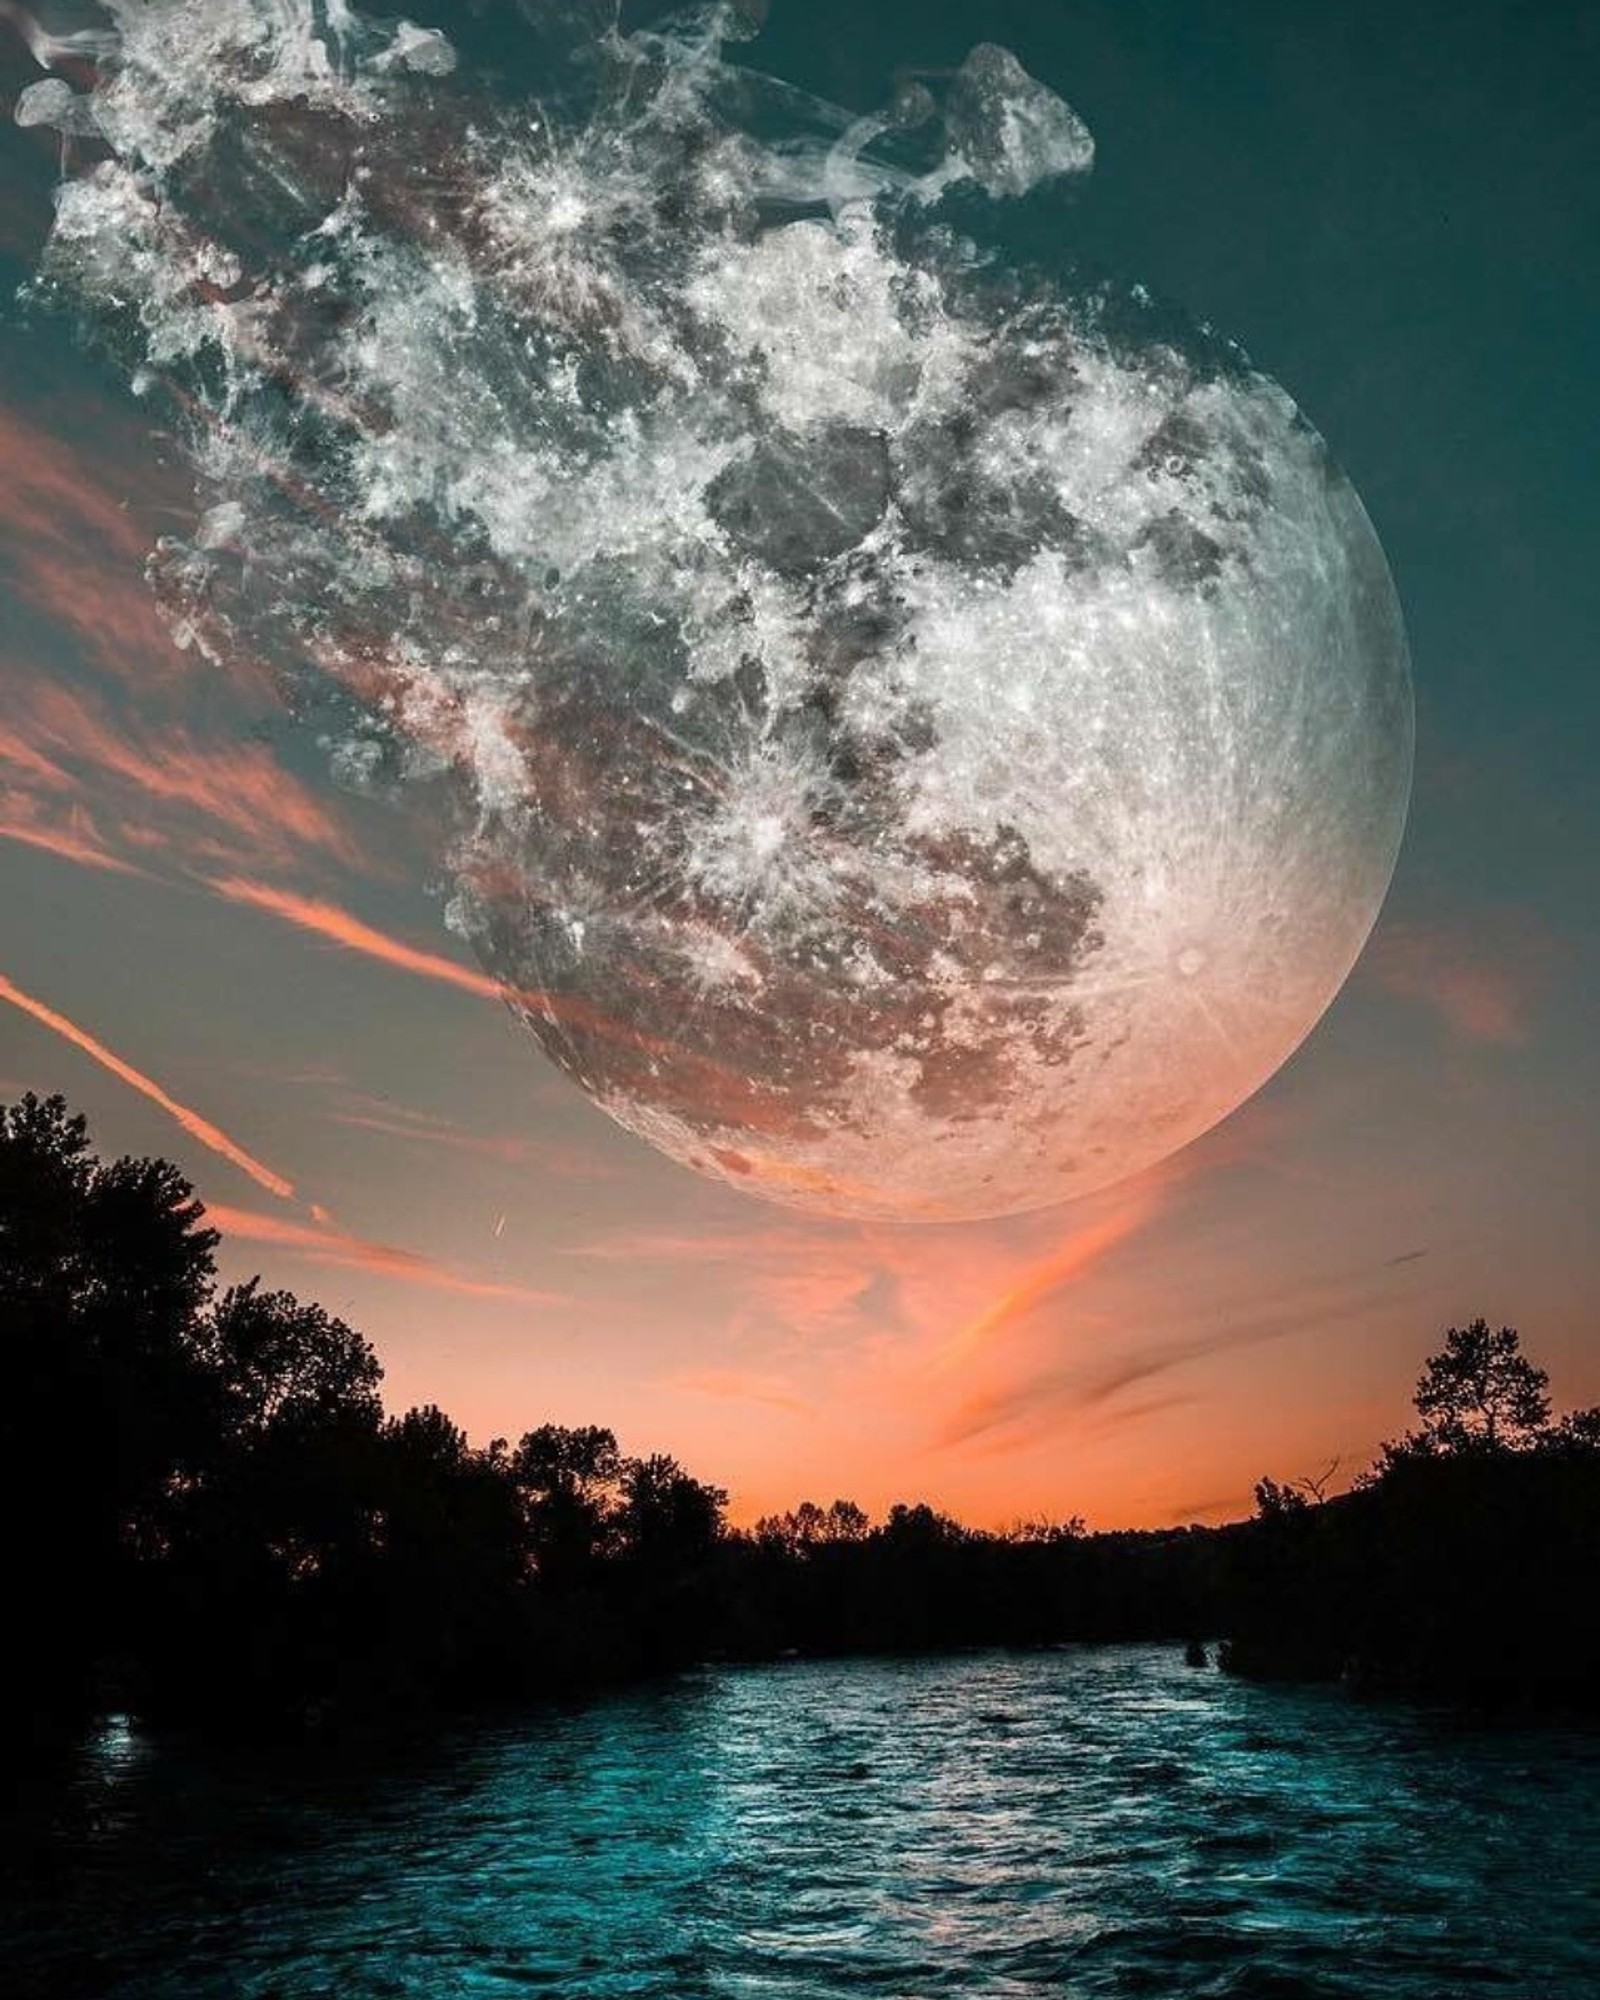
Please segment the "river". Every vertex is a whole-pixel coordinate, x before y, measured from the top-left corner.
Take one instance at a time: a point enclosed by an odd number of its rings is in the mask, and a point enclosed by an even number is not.
[[[463,1731],[400,1755],[304,1746],[291,1754],[204,1753],[109,1724],[10,1810],[0,1938],[0,1989],[17,2000],[429,2000],[543,1994],[579,2000],[845,2000],[1127,1995],[1240,2000],[1450,2000],[1477,1992],[1568,2000],[1600,1995],[1600,1738],[1556,1729],[1489,1730],[1411,1706],[1358,1705],[1337,1691],[1261,1688],[1188,1667],[1171,1650],[1116,1648],[713,1669],[583,1706]]]

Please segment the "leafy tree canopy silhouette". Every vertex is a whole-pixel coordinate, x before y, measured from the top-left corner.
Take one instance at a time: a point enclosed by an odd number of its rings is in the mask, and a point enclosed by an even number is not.
[[[176,1472],[192,1467],[211,1431],[212,1389],[195,1351],[195,1331],[211,1291],[216,1233],[201,1226],[203,1208],[178,1170],[164,1161],[126,1158],[103,1164],[89,1152],[84,1119],[70,1115],[62,1098],[29,1095],[0,1110],[0,1334],[8,1375],[8,1394],[0,1402],[0,1503],[12,1519],[32,1518],[43,1501],[96,1587],[142,1510],[157,1502]]]
[[[861,1543],[871,1530],[867,1514],[854,1502],[837,1498],[826,1508],[807,1498],[787,1512],[759,1518],[752,1534],[758,1545],[774,1553],[791,1556],[822,1548]]]
[[[1423,1426],[1398,1443],[1384,1446],[1386,1464],[1401,1458],[1527,1449],[1546,1440],[1550,1422],[1549,1375],[1523,1355],[1519,1332],[1508,1325],[1494,1331],[1481,1316],[1462,1327],[1447,1328],[1442,1349],[1427,1358],[1413,1400]]]
[[[224,1390],[233,1423],[245,1433],[259,1433],[274,1425],[301,1427],[340,1415],[376,1424],[381,1414],[378,1391],[383,1371],[370,1345],[343,1321],[328,1314],[320,1305],[302,1303],[286,1291],[263,1290],[259,1277],[228,1289],[196,1329],[196,1347]]]

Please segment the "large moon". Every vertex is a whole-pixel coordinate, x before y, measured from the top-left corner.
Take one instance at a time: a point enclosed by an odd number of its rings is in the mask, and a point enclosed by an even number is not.
[[[139,310],[148,357],[183,386],[207,514],[162,560],[168,594],[195,643],[267,645],[351,783],[446,786],[461,808],[449,912],[545,1051],[611,1115],[677,1160],[747,1191],[828,1214],[925,1221],[992,1216],[1081,1196],[1170,1155],[1248,1099],[1310,1032],[1361,952],[1392,873],[1409,794],[1413,719],[1404,629],[1381,549],[1357,496],[1290,398],[1223,339],[1134,288],[1015,268],[982,234],[994,205],[1085,174],[1093,143],[1072,110],[992,46],[864,120],[817,105],[724,60],[728,8],[682,29],[561,47],[536,113],[495,125],[452,96],[442,38],[346,24],[331,57],[298,0],[236,0],[231,10],[118,11],[88,105],[41,85],[28,115],[103,135],[113,159],[62,189],[48,281]],[[274,228],[288,247],[263,268],[258,244]]]
[[[1087,1193],[1172,1153],[1250,1097],[1310,1032],[1361,951],[1391,876],[1409,788],[1412,721],[1404,634],[1382,553],[1358,498],[1286,396],[1257,374],[1197,369],[1166,343],[1122,349],[1084,338],[1052,308],[1031,304],[933,344],[903,317],[875,246],[804,222],[773,233],[705,281],[721,333],[752,362],[760,415],[741,454],[658,500],[675,561],[712,547],[715,590],[693,630],[654,628],[635,570],[604,554],[578,563],[565,587],[600,628],[531,682],[513,725],[520,810],[498,838],[486,828],[460,909],[466,931],[548,1053],[622,1122],[686,1164],[784,1202],[838,1214],[931,1220],[997,1215]]]

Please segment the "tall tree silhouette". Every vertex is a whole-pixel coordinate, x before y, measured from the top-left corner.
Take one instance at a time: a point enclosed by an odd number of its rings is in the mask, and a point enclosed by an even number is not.
[[[634,1560],[667,1573],[700,1563],[710,1554],[722,1531],[722,1516],[728,1500],[727,1492],[694,1479],[672,1456],[657,1454],[623,1461],[618,1527],[624,1549]]]
[[[1424,1423],[1388,1454],[1447,1454],[1520,1449],[1539,1441],[1550,1424],[1549,1375],[1524,1356],[1518,1331],[1507,1325],[1493,1331],[1481,1316],[1462,1328],[1448,1327],[1443,1348],[1428,1357],[1417,1385],[1413,1404]]]
[[[0,1343],[7,1389],[0,1401],[0,1512],[9,1544],[8,1587],[16,1664],[37,1676],[40,1705],[72,1704],[93,1658],[121,1643],[130,1571],[142,1548],[157,1540],[175,1483],[199,1471],[214,1425],[214,1389],[195,1352],[194,1331],[212,1286],[215,1233],[201,1226],[202,1207],[178,1170],[166,1161],[127,1158],[103,1164],[89,1152],[85,1123],[58,1098],[28,1096],[0,1110]]]
[[[614,1432],[601,1426],[565,1427],[547,1423],[524,1435],[511,1457],[511,1475],[522,1494],[527,1510],[531,1558],[538,1580],[549,1589],[566,1590],[586,1582],[608,1547],[623,1465]]]
[[[229,1288],[196,1328],[196,1346],[226,1399],[230,1420],[246,1433],[258,1434],[275,1426],[299,1427],[340,1417],[374,1423],[381,1412],[377,1394],[383,1371],[370,1345],[341,1320],[328,1314],[320,1305],[303,1303],[287,1292],[263,1290],[259,1277]]]

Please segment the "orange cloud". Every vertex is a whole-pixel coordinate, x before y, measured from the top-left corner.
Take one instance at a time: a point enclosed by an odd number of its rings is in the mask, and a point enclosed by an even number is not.
[[[502,1000],[550,1022],[594,1035],[632,1053],[669,1058],[694,1073],[710,1104],[716,1091],[731,1090],[738,1107],[732,1115],[748,1114],[753,1106],[746,1077],[710,1058],[684,1049],[665,1038],[637,1028],[581,998],[542,990],[511,988],[454,961],[396,940],[333,904],[254,881],[228,877],[208,883],[217,895],[258,909],[350,950],[422,977],[433,979],[485,998]]]
[[[485,998],[500,999],[502,990],[494,979],[454,961],[393,939],[333,904],[237,877],[210,881],[207,886],[225,899],[265,912],[353,952],[364,955],[419,976],[430,978]]]
[[[147,552],[146,538],[129,510],[111,498],[103,476],[60,437],[27,421],[15,408],[0,408],[0,467],[5,468],[0,504],[14,541],[21,534],[40,547],[54,547],[67,557],[76,557],[81,572],[87,552],[108,553],[140,572]]]
[[[651,1263],[686,1266],[728,1293],[726,1330],[732,1337],[803,1343],[813,1354],[847,1341],[853,1355],[862,1339],[901,1329],[903,1314],[893,1250],[852,1224],[797,1221],[791,1225],[763,1221],[744,1230],[702,1234],[623,1229],[567,1248],[564,1254],[624,1265]],[[899,1253],[913,1265],[924,1264],[935,1254],[935,1239],[917,1232],[917,1248],[906,1247]]]
[[[207,742],[148,702],[137,716],[115,710],[103,692],[75,689],[41,675],[19,689],[10,705],[10,726],[0,752],[24,780],[46,791],[102,802],[111,790],[126,837],[138,845],[165,848],[185,863],[198,854],[259,857],[265,852],[288,864],[313,854],[351,863],[360,859],[351,837],[327,809],[260,744]]]
[[[723,1235],[629,1230],[613,1232],[589,1242],[567,1245],[565,1254],[614,1262],[653,1262],[697,1264],[752,1261],[766,1255],[803,1255],[809,1250],[809,1240],[798,1227],[792,1231],[771,1228]]]
[[[782,1377],[732,1369],[712,1369],[672,1378],[665,1386],[688,1393],[728,1401],[763,1404],[793,1414],[808,1414],[812,1406],[794,1392]]]
[[[269,1192],[283,1199],[292,1199],[295,1191],[291,1182],[249,1154],[218,1127],[172,1097],[155,1082],[122,1059],[93,1036],[61,1014],[25,993],[0,973],[0,997],[45,1026],[166,1112],[193,1139],[236,1167]]]
[[[350,1235],[327,1224],[316,1226],[298,1223],[276,1215],[241,1210],[223,1205],[207,1204],[207,1220],[236,1239],[286,1248],[316,1263],[359,1269],[419,1286],[467,1296],[542,1305],[565,1304],[562,1295],[508,1283],[473,1278],[415,1252]]]
[[[137,680],[142,689],[217,682],[215,666],[178,648],[161,621],[143,576],[152,536],[147,517],[156,506],[187,502],[190,496],[169,478],[167,492],[154,490],[155,468],[146,438],[119,421],[113,407],[95,410],[96,454],[89,459],[59,437],[22,419],[16,410],[0,408],[0,569],[12,594],[36,613],[71,633],[87,658],[112,682]],[[127,498],[113,498],[109,466],[118,464]]]
[[[94,846],[103,855],[114,850],[98,826],[116,825],[118,857],[155,855],[187,872],[197,863],[298,865],[309,857],[369,868],[347,827],[260,743],[207,740],[148,696],[133,713],[112,689],[79,687],[19,666],[15,687],[8,687],[6,726],[0,732],[0,806],[8,823],[83,841],[82,826],[96,824]]]
[[[615,1180],[618,1176],[613,1168],[575,1147],[553,1145],[541,1138],[465,1132],[438,1118],[383,1100],[370,1100],[353,1092],[351,1107],[330,1112],[330,1121],[348,1128],[433,1147],[519,1169],[535,1168],[580,1180]]]
[[[52,826],[38,810],[36,802],[26,799],[14,800],[0,792],[0,839],[27,845],[80,865],[129,876],[144,876],[146,872],[105,848],[85,813],[72,812],[63,826]]]
[[[941,1441],[948,1445],[966,1445],[984,1439],[989,1450],[1008,1450],[1058,1427],[1062,1416],[1099,1412],[1128,1389],[1150,1383],[1170,1373],[1235,1350],[1268,1344],[1347,1321],[1372,1310],[1380,1295],[1370,1283],[1335,1282],[1284,1295],[1260,1309],[1240,1313],[1221,1326],[1199,1333],[1122,1348],[1098,1366],[1091,1355],[1038,1369],[1021,1381],[967,1399],[949,1420]],[[1085,1432],[1121,1426],[1184,1398],[1163,1395],[1105,1412]]]
[[[1087,1272],[1126,1239],[1145,1227],[1162,1207],[1164,1182],[1153,1174],[1135,1185],[1135,1191],[1114,1211],[1076,1232],[1058,1251],[1029,1268],[985,1313],[952,1336],[938,1357],[937,1364],[942,1370],[964,1365],[987,1350]]]
[[[71,792],[77,782],[65,768],[15,732],[0,725],[0,764],[9,765],[15,773],[51,791]]]
[[[1496,910],[1485,912],[1472,928],[1403,926],[1389,928],[1375,940],[1367,955],[1370,974],[1391,995],[1430,1007],[1459,1041],[1513,1047],[1526,1041],[1530,1016],[1548,977],[1554,942],[1547,931],[1524,912]]]
[[[163,624],[143,576],[157,512],[191,513],[188,493],[156,491],[148,443],[113,410],[97,410],[94,458],[0,407],[0,588],[45,623],[36,656],[8,660],[5,727],[0,732],[0,818],[39,846],[55,835],[55,852],[83,861],[114,846],[103,834],[91,843],[64,818],[92,810],[101,828],[117,826],[116,850],[125,858],[156,853],[187,868],[197,860],[234,869],[268,860],[287,868],[311,856],[356,866],[365,862],[341,818],[245,733],[249,718],[278,705],[267,671],[246,656],[219,662],[179,649]],[[116,498],[107,462],[114,458],[138,484],[130,502]],[[61,637],[78,684],[69,686],[63,674]]]

